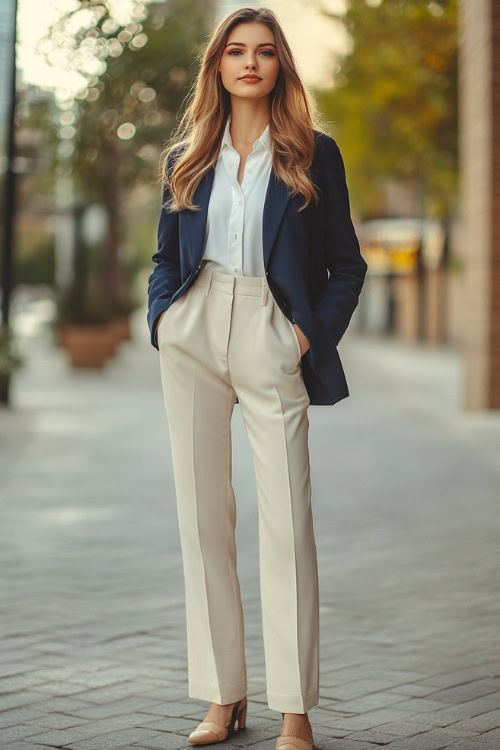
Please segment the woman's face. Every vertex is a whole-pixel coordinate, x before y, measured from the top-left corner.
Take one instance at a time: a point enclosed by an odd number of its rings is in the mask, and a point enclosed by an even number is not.
[[[219,66],[223,86],[231,95],[247,98],[259,98],[269,94],[274,87],[280,68],[274,41],[274,35],[270,28],[264,24],[257,22],[249,22],[240,24],[233,28],[228,38]],[[259,80],[248,82],[242,78],[248,74],[257,76]]]

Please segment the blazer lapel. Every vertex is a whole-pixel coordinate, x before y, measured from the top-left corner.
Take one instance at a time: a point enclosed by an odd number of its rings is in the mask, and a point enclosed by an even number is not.
[[[268,265],[271,253],[274,246],[274,242],[290,197],[288,187],[282,180],[277,178],[273,168],[271,170],[264,204],[263,215],[263,246],[264,266],[266,270]]]
[[[271,168],[263,210],[263,250],[264,266],[266,270],[269,262],[275,239],[290,197],[288,186],[281,180],[277,178],[273,168]],[[191,252],[194,268],[201,262],[204,246],[209,201],[215,174],[215,168],[213,166],[201,180],[194,193],[193,202],[200,207],[198,211],[184,211],[189,223],[191,239]]]

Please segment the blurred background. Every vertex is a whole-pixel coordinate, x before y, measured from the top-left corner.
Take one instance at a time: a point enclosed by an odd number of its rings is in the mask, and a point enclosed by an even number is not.
[[[0,119],[2,179],[2,340],[1,397],[7,403],[9,384],[15,380],[15,349],[29,354],[28,342],[50,327],[54,344],[64,349],[72,366],[103,364],[119,352],[118,344],[129,336],[130,314],[143,305],[147,276],[151,272],[159,198],[158,167],[161,148],[176,122],[197,67],[197,54],[218,17],[232,7],[230,3],[169,0],[165,2],[20,1],[4,0],[1,5],[2,91]],[[302,73],[345,156],[354,219],[370,270],[354,323],[360,333],[460,350],[464,377],[460,408],[499,409],[500,400],[497,308],[493,305],[496,261],[493,227],[494,139],[494,57],[480,40],[494,33],[487,2],[424,1],[334,0],[304,4],[277,0],[271,6],[282,20]],[[14,50],[16,14],[18,47]]]
[[[146,318],[148,277],[152,270],[160,205],[159,159],[197,71],[199,53],[219,18],[242,3],[196,0],[0,0],[0,300],[0,563],[3,649],[0,659],[0,747],[183,747],[186,736],[206,712],[206,705],[187,699],[182,576],[169,441],[157,352],[150,344]],[[499,175],[500,3],[488,0],[269,0],[287,35],[301,73],[341,149],[345,162],[353,219],[369,272],[349,330],[339,346],[352,396],[331,409],[310,409],[311,455],[322,595],[322,701],[310,714],[321,745],[349,750],[386,745],[396,750],[500,747],[499,531],[500,527],[500,312]],[[234,482],[238,503],[238,547],[247,626],[250,702],[254,731],[244,743],[274,742],[279,715],[267,708],[260,617],[256,492],[250,449],[238,407],[234,414]]]

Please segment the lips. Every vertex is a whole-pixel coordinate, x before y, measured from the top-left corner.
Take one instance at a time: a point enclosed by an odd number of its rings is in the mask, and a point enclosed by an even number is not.
[[[240,79],[241,80],[245,80],[256,81],[261,80],[260,77],[254,76],[245,76]]]

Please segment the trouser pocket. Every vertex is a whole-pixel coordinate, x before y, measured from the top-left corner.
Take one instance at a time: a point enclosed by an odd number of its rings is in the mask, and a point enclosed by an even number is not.
[[[299,364],[302,356],[300,346],[300,342],[293,323],[291,322],[283,312],[275,300],[273,298],[273,303],[277,312],[279,317],[281,317],[284,322],[285,326],[289,329],[290,335],[293,340],[291,344],[293,347],[297,355]]]

